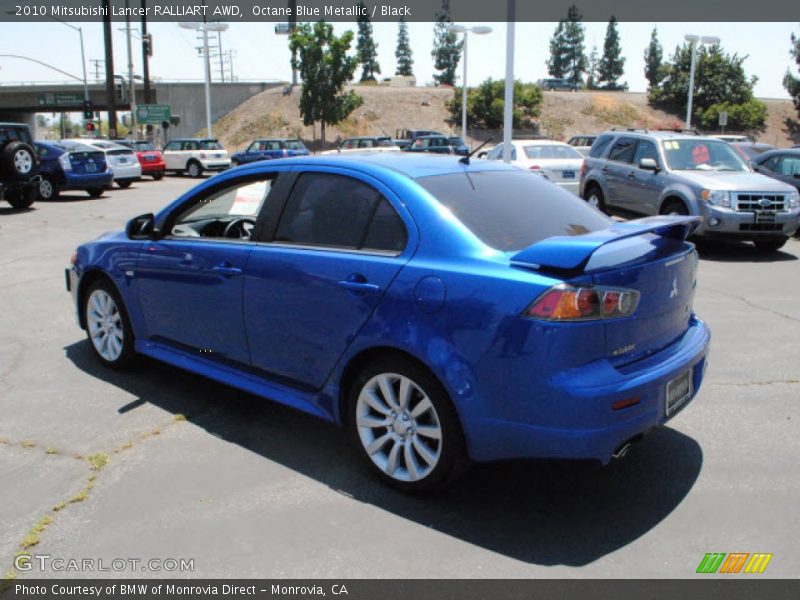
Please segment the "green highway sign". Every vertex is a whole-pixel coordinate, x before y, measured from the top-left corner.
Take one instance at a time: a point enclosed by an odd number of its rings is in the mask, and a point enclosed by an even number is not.
[[[157,104],[144,104],[136,106],[136,114],[137,122],[141,124],[160,124],[165,121],[169,122],[171,117],[171,105]]]
[[[36,95],[36,102],[38,106],[59,107],[65,107],[82,106],[84,102],[84,97],[82,93],[41,93]]]

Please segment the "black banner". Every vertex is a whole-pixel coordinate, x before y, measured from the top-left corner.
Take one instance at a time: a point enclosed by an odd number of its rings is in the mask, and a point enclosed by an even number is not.
[[[70,21],[100,21],[107,16],[114,20],[124,20],[127,15],[136,20],[145,15],[149,21],[175,22],[180,21],[267,22],[286,23],[292,20],[307,22],[319,20],[353,22],[364,12],[374,21],[396,22],[402,17],[407,21],[434,22],[441,7],[441,0],[364,0],[363,4],[356,0],[204,0],[111,0],[107,4],[100,0],[11,0],[3,2],[0,21],[48,21],[54,19]],[[621,22],[667,22],[674,21],[745,22],[794,21],[800,18],[794,5],[783,0],[671,0],[667,2],[639,0],[450,0],[451,17],[454,22],[550,22],[565,18],[569,5],[576,4],[585,21],[605,22],[613,15]]]
[[[128,598],[132,600],[161,600],[181,598],[269,599],[308,599],[321,598],[347,600],[640,600],[698,600],[713,599],[736,600],[796,600],[800,595],[800,580],[780,580],[758,579],[758,575],[741,576],[709,575],[694,579],[672,580],[382,580],[330,580],[86,580],[31,580],[3,582],[9,585],[0,598],[19,599],[26,598],[47,599]]]

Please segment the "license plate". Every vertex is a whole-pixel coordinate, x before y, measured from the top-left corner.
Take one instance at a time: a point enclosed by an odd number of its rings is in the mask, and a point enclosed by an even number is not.
[[[756,212],[756,223],[774,223],[776,219],[776,214],[773,212]]]
[[[128,159],[126,158],[121,158],[119,159],[118,160],[118,164],[126,164],[128,163]]]
[[[156,160],[157,159],[153,156],[146,156],[145,159],[148,162],[152,162]]]
[[[692,393],[692,370],[689,369],[674,379],[668,382],[666,386],[666,401],[665,412],[667,416],[673,413],[689,399]]]
[[[86,163],[85,166],[85,171],[88,172],[95,172],[97,171],[97,167],[95,163]]]
[[[575,175],[575,171],[563,171],[561,176],[565,179],[575,179],[576,173]]]

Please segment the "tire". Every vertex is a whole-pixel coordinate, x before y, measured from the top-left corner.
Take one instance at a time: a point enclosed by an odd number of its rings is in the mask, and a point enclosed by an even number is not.
[[[117,185],[122,189],[126,189],[130,187],[132,185],[132,181],[117,181]]]
[[[788,238],[765,240],[754,240],[753,242],[757,250],[764,253],[771,253],[776,252],[784,246],[788,240]]]
[[[161,172],[157,172],[152,174],[152,176],[154,181],[158,181],[164,178],[166,172],[162,171]]]
[[[198,162],[193,160],[188,163],[186,171],[190,178],[200,178],[203,173],[202,165]]]
[[[689,215],[689,212],[685,205],[682,201],[678,200],[668,200],[662,206],[660,212],[661,215],[671,215],[684,216]]]
[[[600,187],[596,185],[590,185],[584,192],[584,200],[591,206],[604,213],[607,213],[607,210],[603,193]]]
[[[50,178],[46,177],[42,177],[39,183],[38,190],[38,195],[40,200],[50,201],[51,200],[57,200],[59,196],[59,192],[58,188]]]
[[[5,200],[15,209],[21,210],[30,208],[34,202],[38,193],[38,190],[36,186],[25,186],[18,189],[6,189],[5,194]]]
[[[414,493],[431,491],[445,486],[463,472],[468,464],[464,439],[459,420],[444,387],[427,369],[403,356],[389,356],[377,360],[362,370],[349,386],[347,398],[347,414],[350,437],[362,459],[382,481],[402,491]],[[405,409],[401,409],[401,390],[408,390]]]
[[[85,292],[82,309],[86,325],[87,338],[92,351],[101,364],[111,368],[119,369],[131,366],[136,358],[133,333],[124,304],[115,287],[107,278],[94,281]]]
[[[102,188],[90,188],[86,190],[90,197],[95,198],[101,197],[103,194],[105,190]]]
[[[35,175],[36,169],[36,165],[35,152],[31,146],[22,142],[17,141],[7,144],[0,154],[0,170],[6,179],[13,182],[24,182],[29,180]]]

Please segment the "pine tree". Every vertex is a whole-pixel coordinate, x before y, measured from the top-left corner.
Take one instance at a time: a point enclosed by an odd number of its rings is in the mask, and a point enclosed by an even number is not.
[[[463,43],[459,42],[456,34],[447,30],[447,26],[452,23],[450,15],[450,0],[442,0],[442,5],[437,15],[437,21],[434,31],[434,46],[431,54],[434,59],[434,67],[441,73],[433,75],[435,80],[439,85],[454,85],[456,71],[459,62]]]
[[[403,17],[400,18],[398,29],[397,45],[395,53],[397,61],[396,75],[405,76],[413,76],[413,61],[408,32],[408,26]]]
[[[603,89],[614,90],[625,89],[628,85],[619,83],[619,79],[624,75],[624,68],[625,58],[622,56],[616,18],[612,15],[609,21],[607,28],[604,45],[604,52],[599,64],[598,71],[598,82]]]
[[[560,79],[565,77],[566,65],[566,51],[564,35],[565,21],[561,19],[550,41],[550,57],[547,62],[548,72],[551,77]]]
[[[650,42],[644,53],[645,71],[645,75],[649,83],[649,87],[658,87],[663,77],[662,63],[663,59],[663,50],[658,39],[657,29],[655,26],[651,34]]]
[[[371,21],[363,2],[358,5],[362,9],[361,14],[358,18],[358,36],[356,49],[358,62],[362,65],[362,72],[360,81],[375,81],[375,75],[381,73],[380,67],[377,61],[377,49],[378,45],[374,42],[373,35],[373,29]]]
[[[587,81],[586,82],[586,88],[590,90],[597,89],[598,86],[597,79],[598,62],[599,62],[597,49],[596,45],[593,45],[592,50],[589,57]]]
[[[799,117],[800,115],[800,78],[793,76],[790,70],[787,71],[783,81],[784,85],[790,96],[792,96],[795,107]],[[792,46],[790,50],[790,54],[794,59],[798,68],[800,68],[800,38],[792,34],[791,38]]]
[[[585,33],[583,25],[581,23],[582,17],[575,5],[571,5],[563,28],[564,54],[565,66],[564,77],[573,84],[580,85],[588,66],[588,61],[585,54],[584,39]]]

